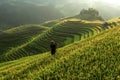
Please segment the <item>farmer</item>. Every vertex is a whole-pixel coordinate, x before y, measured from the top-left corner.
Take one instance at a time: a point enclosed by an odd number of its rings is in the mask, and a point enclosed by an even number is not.
[[[108,22],[103,22],[103,24],[101,24],[105,27],[107,27],[109,25]]]
[[[52,40],[50,46],[51,50],[51,54],[54,55],[56,52],[56,46],[57,46],[54,40]]]

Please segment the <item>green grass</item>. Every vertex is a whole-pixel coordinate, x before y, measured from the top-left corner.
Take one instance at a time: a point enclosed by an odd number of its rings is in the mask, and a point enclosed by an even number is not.
[[[103,28],[98,26],[101,26],[101,22],[98,22],[82,21],[78,19],[67,19],[63,20],[65,19],[61,20],[60,21],[60,22],[56,24],[48,30],[38,36],[34,38],[30,41],[22,45],[15,48],[13,48],[7,51],[6,54],[2,55],[2,57],[1,62],[2,60],[4,61],[13,60],[23,57],[32,55],[40,53],[43,53],[50,50],[49,45],[51,40],[55,40],[57,42],[58,46],[58,47],[62,47],[69,44],[74,43],[76,41],[82,40],[97,34],[103,30]]]
[[[61,48],[57,49],[57,51],[56,55],[52,56],[50,54],[50,52],[49,52],[42,54],[31,56],[23,58],[13,61],[2,63],[0,65],[0,79],[3,80],[47,80],[71,80],[119,80],[120,78],[120,41],[120,26],[116,26],[116,27],[109,29],[99,33],[100,34],[91,37],[84,40],[79,41]]]
[[[0,35],[0,55],[4,54],[6,52],[12,48],[16,47],[27,42],[32,38],[38,35],[44,31],[48,29],[46,27],[42,27],[38,25],[23,25],[25,26],[21,26],[6,30],[1,32]]]

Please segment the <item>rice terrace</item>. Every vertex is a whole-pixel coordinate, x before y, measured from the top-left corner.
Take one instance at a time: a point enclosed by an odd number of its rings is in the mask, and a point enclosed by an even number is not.
[[[120,5],[120,1],[114,0],[105,0],[107,1],[101,0],[102,1],[96,0],[79,0],[81,1],[73,0],[45,0],[47,1],[41,0],[20,0],[22,1],[16,0],[0,0],[0,80],[120,80],[120,9],[118,8]],[[108,10],[109,7],[112,11]]]

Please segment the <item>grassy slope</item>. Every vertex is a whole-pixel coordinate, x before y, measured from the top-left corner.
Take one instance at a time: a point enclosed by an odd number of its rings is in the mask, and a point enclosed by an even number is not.
[[[48,29],[43,27],[42,27],[38,25],[25,25],[23,26],[22,26],[14,28],[4,31],[0,33],[0,39],[1,37],[0,42],[0,54],[3,54],[4,53],[11,48],[16,47],[19,45],[20,45],[27,42],[28,41],[33,37],[34,37],[41,33],[45,30]]]
[[[0,64],[0,76],[1,80],[8,80],[6,79],[13,80],[20,80],[18,79],[25,80],[47,80],[45,79],[54,80],[62,79],[65,80],[74,80],[78,79],[91,80],[119,80],[120,78],[120,42],[119,44],[120,38],[120,26],[118,26],[113,28],[102,32],[99,34],[90,38],[77,42],[64,47],[57,50],[57,52],[55,56],[51,56],[49,52],[46,53],[28,57],[13,61]]]
[[[51,50],[49,48],[49,44],[51,40],[55,40],[58,44],[58,47],[61,47],[67,45],[76,41],[77,41],[87,38],[91,36],[99,33],[102,29],[102,28],[98,26],[99,24],[100,26],[101,22],[96,22],[98,21],[93,22],[85,21],[82,20],[82,21],[78,19],[64,19],[66,20],[61,20],[60,22],[56,24],[49,30],[35,38],[27,43],[20,46],[12,49],[13,50],[10,50],[4,55],[3,56],[4,59],[2,60],[14,60],[22,57],[31,55]]]

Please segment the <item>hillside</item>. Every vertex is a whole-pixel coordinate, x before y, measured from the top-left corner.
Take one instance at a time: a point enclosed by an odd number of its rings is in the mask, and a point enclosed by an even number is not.
[[[13,48],[25,43],[29,41],[30,40],[32,40],[30,39],[40,34],[44,31],[48,29],[48,28],[40,26],[41,25],[22,25],[24,26],[19,26],[15,28],[10,29],[3,31],[0,32],[0,39],[1,37],[0,42],[0,55],[1,55],[7,51]]]
[[[23,57],[31,55],[35,55],[36,54],[45,52],[50,50],[50,49],[49,45],[51,40],[55,40],[57,42],[57,46],[58,48],[73,43],[77,41],[82,40],[86,38],[90,37],[97,34],[103,30],[105,28],[101,27],[99,26],[101,26],[101,22],[99,21],[86,21],[78,19],[70,18],[72,19],[64,19],[60,20],[60,22],[56,24],[55,25],[45,32],[36,37],[28,42],[15,48],[13,48],[9,50],[4,54],[3,53],[1,62],[2,60],[4,61],[13,60]]]
[[[84,40],[80,41],[74,43],[58,49],[56,55],[52,56],[51,56],[49,52],[42,54],[37,55],[28,57],[13,61],[2,63],[0,65],[0,76],[1,80],[8,80],[6,79],[13,80],[26,80],[24,79],[31,80],[42,80],[40,79],[47,80],[45,79],[54,80],[52,79],[58,80],[56,79],[71,80],[81,79],[88,80],[112,80],[119,80],[120,78],[120,53],[119,47],[120,49],[120,42],[119,44],[120,38],[120,27],[118,26],[115,27],[102,32],[95,36],[88,38]]]

